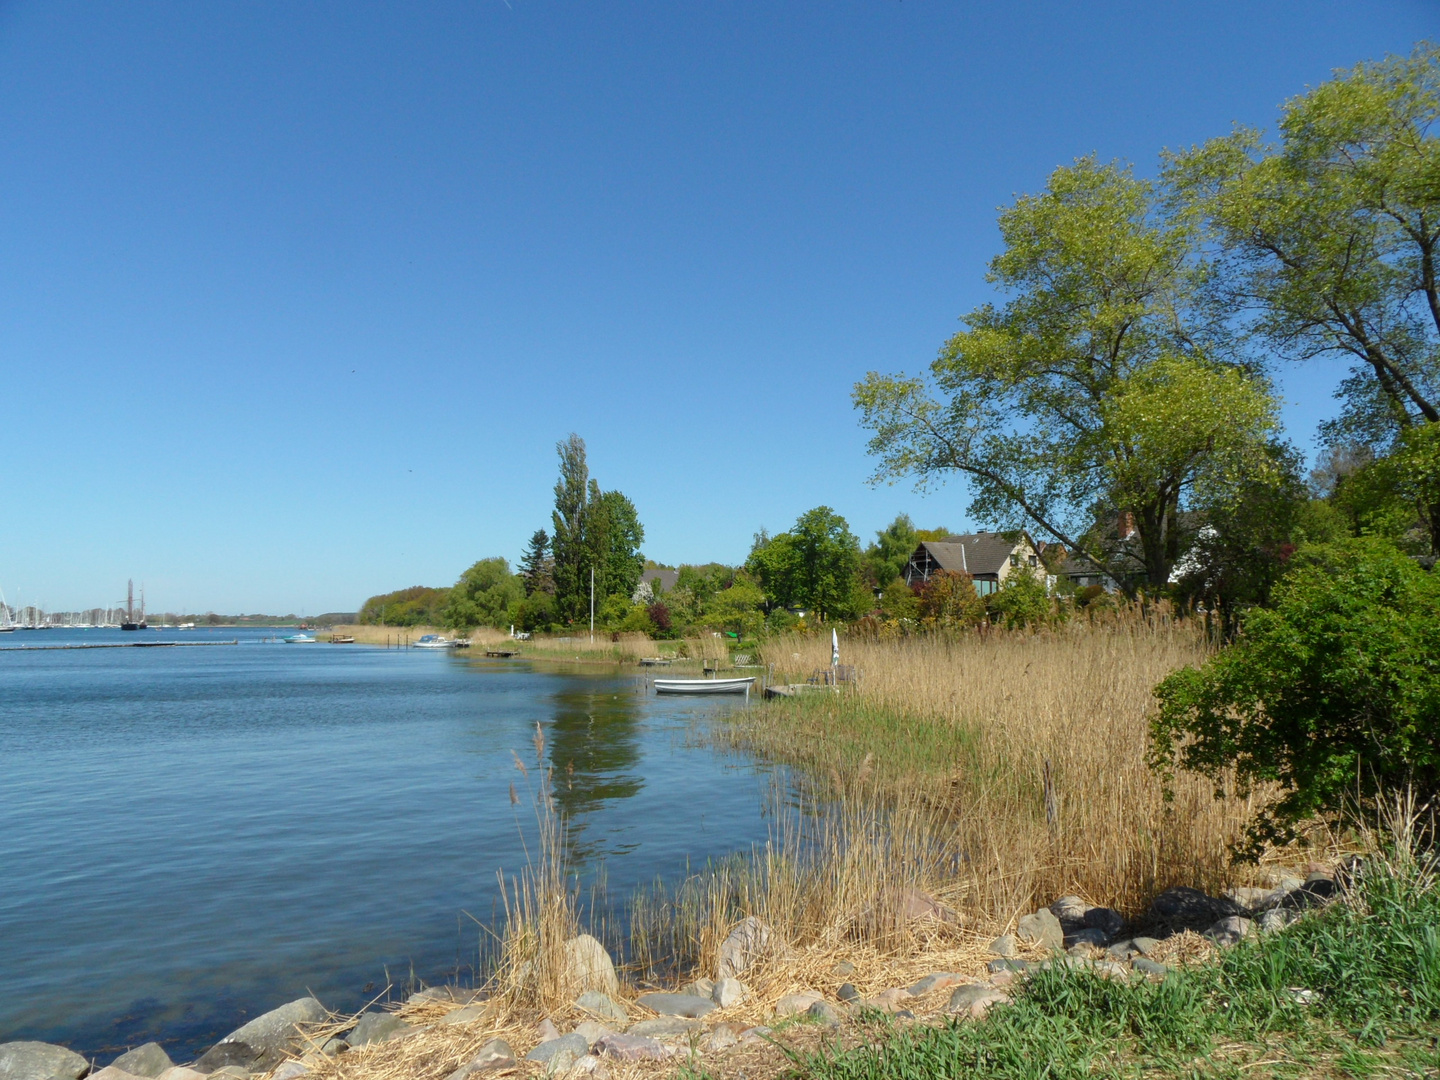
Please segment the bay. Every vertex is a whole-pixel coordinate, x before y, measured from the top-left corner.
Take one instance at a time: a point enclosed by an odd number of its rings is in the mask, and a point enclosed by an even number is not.
[[[277,643],[273,630],[146,632],[151,640],[240,640],[237,646],[0,651],[0,981],[0,1038],[57,1041],[101,1060],[155,1037],[179,1060],[195,1054],[251,1015],[311,991],[335,1009],[356,1009],[386,986],[473,979],[482,930],[498,913],[497,873],[517,874],[535,850],[534,792],[542,770],[551,770],[557,806],[569,822],[570,857],[585,881],[605,880],[611,898],[766,839],[772,794],[785,779],[768,765],[707,749],[697,730],[740,702],[656,698],[632,670],[492,661],[452,652]],[[50,631],[3,635],[0,646],[134,641],[121,631]]]

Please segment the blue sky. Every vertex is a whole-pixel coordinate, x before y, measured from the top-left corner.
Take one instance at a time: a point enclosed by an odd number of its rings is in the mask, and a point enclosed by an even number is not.
[[[534,528],[548,525],[557,440],[576,430],[588,441],[593,476],[635,500],[647,529],[646,553],[664,562],[742,559],[761,524],[777,531],[820,502],[836,507],[864,539],[903,509],[922,523],[965,527],[965,489],[955,483],[921,498],[904,485],[874,489],[848,390],[867,370],[919,370],[969,309],[989,298],[983,268],[997,247],[996,207],[1042,186],[1051,168],[1091,152],[1153,170],[1157,152],[1226,132],[1233,122],[1271,126],[1281,102],[1341,66],[1409,48],[1439,30],[1435,3],[945,4],[922,0],[810,3],[566,3],[490,0],[449,3],[80,3],[0,2],[0,372],[0,587],[55,610],[113,602],[134,576],[155,608],[242,611],[352,609],[369,594],[412,584],[447,584],[479,556],[517,557]],[[1338,371],[1283,369],[1288,432],[1308,449]]]

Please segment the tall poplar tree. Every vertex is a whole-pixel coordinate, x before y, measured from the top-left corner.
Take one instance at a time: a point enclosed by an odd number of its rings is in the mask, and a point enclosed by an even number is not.
[[[554,488],[555,508],[552,514],[552,544],[556,609],[562,620],[573,621],[588,609],[588,560],[584,542],[585,520],[588,501],[589,478],[585,442],[573,432],[567,439],[557,444],[557,452],[560,459],[560,475]]]

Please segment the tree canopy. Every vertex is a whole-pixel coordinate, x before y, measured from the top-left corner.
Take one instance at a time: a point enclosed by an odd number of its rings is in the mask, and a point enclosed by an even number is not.
[[[499,556],[478,561],[465,571],[451,590],[443,612],[444,625],[459,629],[483,626],[505,627],[510,622],[512,604],[517,604],[525,595],[521,579],[511,572],[507,560]]]
[[[747,569],[754,574],[773,603],[783,607],[804,608],[815,612],[822,618],[851,618],[869,607],[868,597],[857,575],[861,547],[844,519],[827,506],[820,506],[802,514],[790,531],[759,540],[747,563]]]
[[[1107,566],[1120,559],[1120,581],[1138,572],[1151,586],[1164,586],[1186,540],[1184,512],[1194,501],[1222,499],[1240,476],[1264,472],[1267,446],[1277,428],[1276,407],[1267,385],[1240,357],[1215,298],[1199,231],[1183,217],[1165,213],[1163,192],[1125,168],[1087,158],[1055,171],[1042,194],[1023,197],[1002,213],[999,224],[1005,249],[991,261],[989,278],[1012,297],[1001,307],[987,304],[962,318],[965,328],[944,344],[927,378],[870,374],[854,387],[854,402],[873,435],[868,447],[878,461],[874,482],[914,475],[922,486],[958,472],[970,483],[972,516],[1003,529],[1025,528],[1053,538]],[[1097,523],[1122,510],[1134,516],[1139,549],[1104,547]]]

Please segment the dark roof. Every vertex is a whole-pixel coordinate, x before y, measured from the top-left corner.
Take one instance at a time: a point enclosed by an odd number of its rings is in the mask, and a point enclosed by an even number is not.
[[[973,576],[997,575],[1024,536],[1012,540],[999,533],[981,532],[983,533],[947,536],[943,541],[921,541],[912,559],[924,549],[942,569],[968,573]]]
[[[668,592],[673,590],[678,579],[679,570],[675,569],[653,568],[645,568],[640,579],[645,582],[658,581],[662,592]]]

